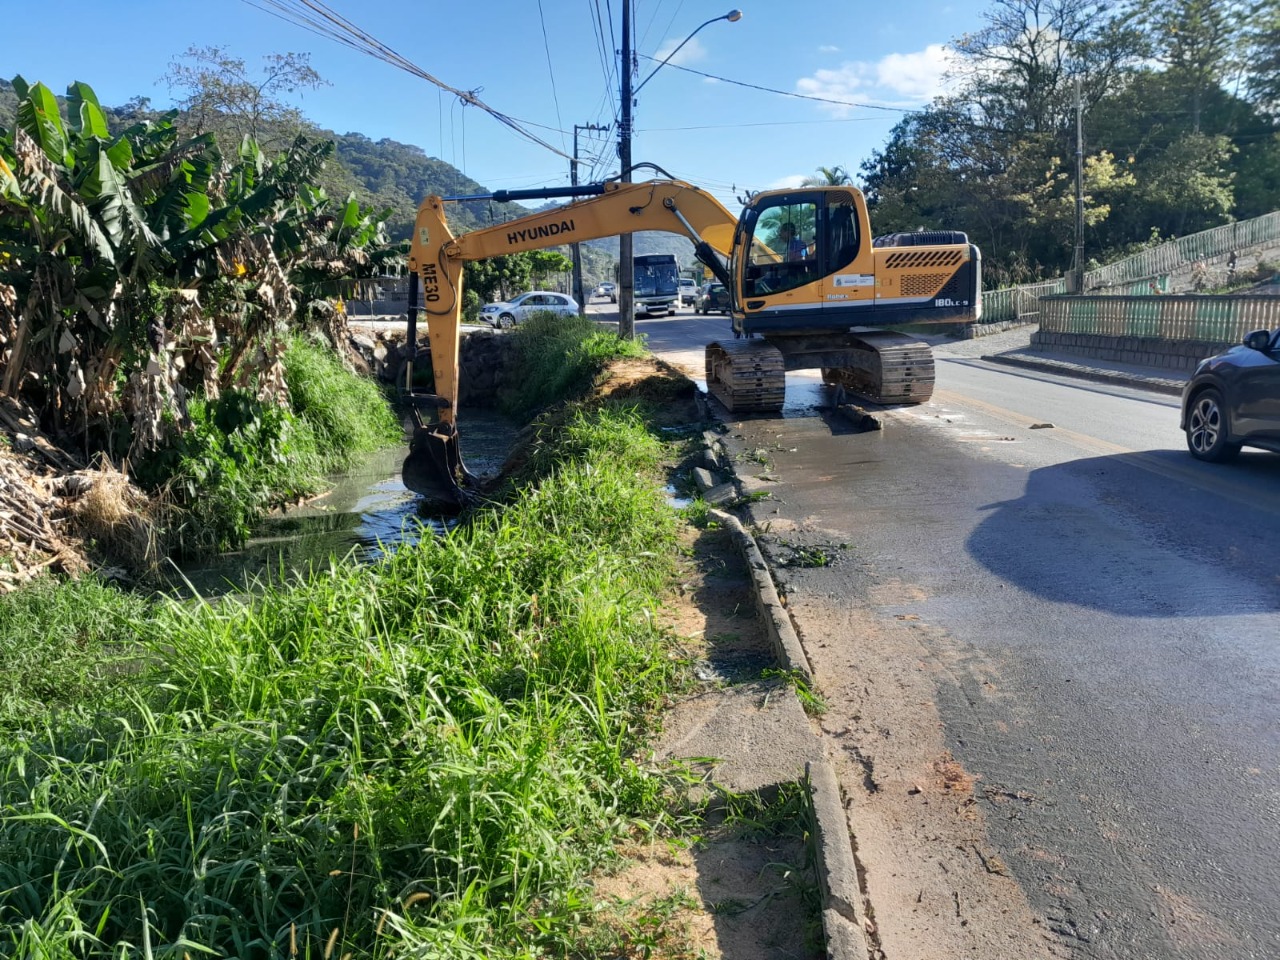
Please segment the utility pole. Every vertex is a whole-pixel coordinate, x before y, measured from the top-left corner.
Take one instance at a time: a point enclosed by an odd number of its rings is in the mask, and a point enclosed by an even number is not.
[[[741,11],[736,9],[703,22],[673,49],[633,90],[632,73],[635,66],[631,47],[632,7],[633,0],[623,0],[622,27],[621,114],[619,136],[620,180],[624,183],[632,183],[632,112],[634,95],[700,31],[708,25],[723,20],[735,23],[743,17]],[[633,238],[629,232],[619,236],[619,334],[628,340],[635,337]]]
[[[584,295],[580,244],[575,242],[570,245],[573,268],[572,278],[573,295],[578,300],[580,316],[586,316],[586,299]],[[606,127],[593,124],[579,125],[574,125],[574,139],[573,158],[571,162],[571,184],[575,187],[579,184],[578,175],[579,156],[578,145],[578,137],[579,131],[606,131]]]
[[[632,89],[633,54],[631,47],[631,9],[633,0],[622,0],[621,53],[621,112],[619,136],[620,179],[622,183],[631,183],[632,155],[631,151],[633,94]],[[633,339],[635,335],[633,235],[628,232],[619,235],[619,268],[618,281],[619,335],[625,339]]]
[[[1071,292],[1081,296],[1084,292],[1084,274],[1085,270],[1084,251],[1084,208],[1083,173],[1082,110],[1081,77],[1076,76],[1075,83],[1076,138],[1075,229],[1076,233]]]

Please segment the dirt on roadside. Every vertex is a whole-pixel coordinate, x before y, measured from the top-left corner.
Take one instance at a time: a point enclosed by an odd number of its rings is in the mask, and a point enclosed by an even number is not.
[[[818,887],[803,823],[787,823],[783,829],[753,826],[749,817],[727,817],[725,810],[713,807],[710,818],[678,836],[638,838],[621,849],[617,867],[594,878],[594,887],[606,907],[599,920],[631,948],[625,956],[738,960],[816,960],[824,956]],[[661,621],[677,641],[678,656],[692,663],[698,684],[689,697],[714,696],[715,689],[755,679],[774,660],[765,633],[755,614],[747,570],[726,530],[686,528],[681,538],[684,551],[675,588],[662,606]],[[761,804],[777,803],[777,797],[764,797]]]
[[[708,818],[673,836],[636,838],[620,850],[616,866],[592,879],[605,908],[597,918],[630,951],[624,956],[742,960],[789,958],[816,960],[824,955],[817,884],[803,823],[768,824],[769,811],[754,811],[765,823],[712,803]],[[695,680],[684,702],[667,704],[667,716],[695,701],[713,703],[719,690],[757,682],[775,660],[762,624],[757,619],[747,568],[728,531],[711,524],[701,529],[689,524],[681,531],[681,555],[675,584],[660,610],[660,622],[673,635],[675,655],[690,665]],[[614,362],[598,380],[592,396],[599,401],[647,401],[658,427],[695,434],[703,425],[695,386],[680,370],[654,357]],[[762,808],[779,802],[776,796],[746,799]],[[689,771],[706,776],[715,763],[692,764]]]

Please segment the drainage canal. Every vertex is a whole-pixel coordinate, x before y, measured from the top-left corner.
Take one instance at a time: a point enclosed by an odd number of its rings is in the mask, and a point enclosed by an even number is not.
[[[399,472],[408,447],[387,449],[345,473],[330,478],[331,490],[318,498],[268,518],[244,547],[182,568],[170,578],[172,588],[182,595],[195,591],[205,597],[243,591],[250,582],[283,572],[302,572],[353,553],[362,558],[372,558],[399,545],[416,541],[425,529],[443,533],[453,520],[421,511],[421,499],[403,487]],[[463,457],[469,469],[483,479],[497,476],[509,453],[519,426],[490,410],[468,411],[461,433]]]

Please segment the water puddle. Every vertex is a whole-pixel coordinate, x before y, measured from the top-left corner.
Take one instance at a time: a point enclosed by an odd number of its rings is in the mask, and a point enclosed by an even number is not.
[[[400,467],[407,453],[407,445],[384,450],[347,472],[330,478],[331,488],[318,498],[266,519],[245,547],[182,568],[170,578],[172,588],[180,594],[195,592],[205,597],[244,591],[254,580],[328,566],[331,561],[351,555],[370,560],[403,544],[414,544],[425,533],[442,534],[456,521],[425,509],[422,499],[406,489],[400,479]],[[494,412],[467,412],[460,428],[463,458],[471,472],[482,478],[496,477],[505,461],[519,427]]]
[[[694,501],[690,498],[682,496],[674,485],[667,485],[664,492],[667,505],[676,510],[688,508]]]

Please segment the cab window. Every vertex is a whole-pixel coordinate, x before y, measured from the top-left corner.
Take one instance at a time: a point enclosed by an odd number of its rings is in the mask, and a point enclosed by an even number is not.
[[[817,262],[818,208],[813,199],[788,202],[786,197],[760,209],[753,225],[744,284],[744,295],[750,297],[777,293],[813,282],[822,275]]]
[[[826,195],[826,248],[830,262],[824,274],[833,274],[849,266],[857,256],[861,240],[858,228],[858,219],[853,194],[833,191]]]

